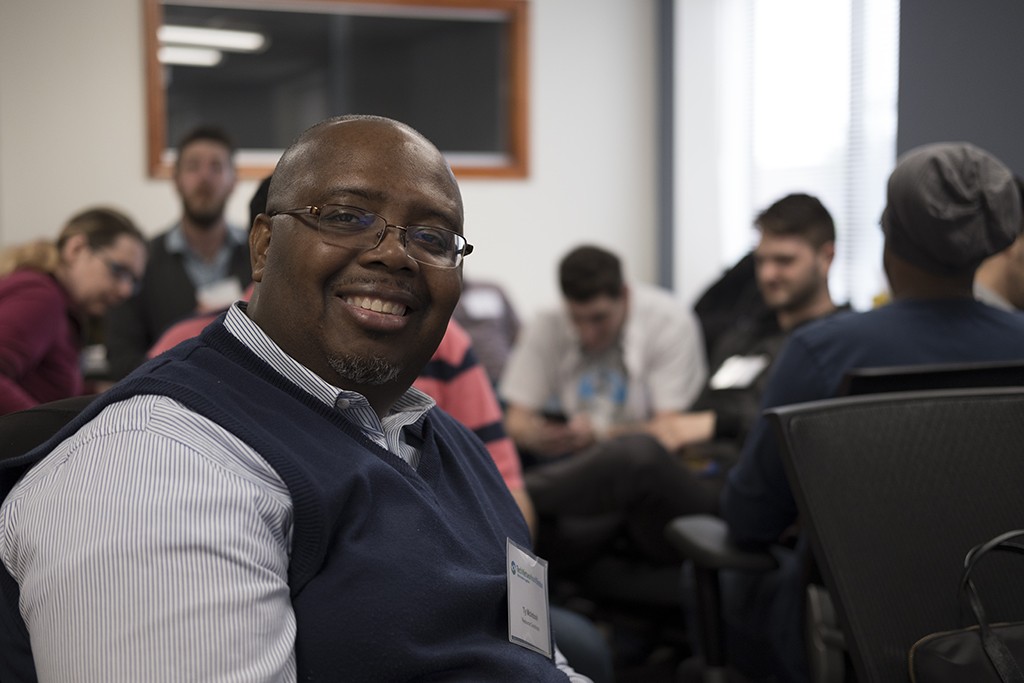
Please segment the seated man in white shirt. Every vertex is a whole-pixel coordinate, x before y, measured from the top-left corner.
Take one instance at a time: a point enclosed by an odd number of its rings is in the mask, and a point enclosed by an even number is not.
[[[578,246],[559,263],[559,279],[565,307],[542,313],[524,329],[504,370],[498,392],[506,403],[506,426],[525,459],[525,481],[541,521],[538,543],[547,553],[558,553],[552,564],[564,574],[599,557],[623,533],[637,545],[640,556],[676,563],[676,554],[663,538],[664,521],[682,513],[713,511],[717,493],[681,470],[670,452],[675,449],[671,425],[681,418],[702,390],[707,373],[699,323],[691,310],[667,291],[637,283],[626,283],[618,257],[597,246]],[[596,468],[575,464],[585,458],[616,461],[632,467],[608,496],[608,487],[590,489],[581,473],[599,474]],[[615,511],[606,517],[605,533],[591,533],[600,526],[586,522],[586,534],[576,533],[582,527],[573,520],[591,515],[596,508]],[[650,495],[663,481],[660,472],[673,479],[670,496]]]

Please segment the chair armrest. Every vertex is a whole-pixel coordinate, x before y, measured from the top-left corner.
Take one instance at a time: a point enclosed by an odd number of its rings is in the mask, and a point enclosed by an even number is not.
[[[689,515],[676,518],[669,522],[665,531],[667,539],[683,556],[692,560],[697,566],[710,569],[732,569],[748,571],[766,572],[778,567],[773,555],[766,551],[745,551],[736,546],[728,539],[728,528],[723,519],[710,515]]]

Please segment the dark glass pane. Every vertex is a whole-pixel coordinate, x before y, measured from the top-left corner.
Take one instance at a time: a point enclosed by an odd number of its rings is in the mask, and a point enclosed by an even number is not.
[[[266,50],[257,54],[226,53],[217,67],[164,66],[167,110],[167,146],[173,148],[184,133],[198,124],[217,124],[229,131],[241,149],[283,149],[304,128],[328,116],[347,113],[370,113],[392,117],[413,125],[446,152],[507,153],[509,149],[507,113],[510,109],[505,25],[497,21],[356,16],[204,7],[164,4],[164,23],[261,31],[270,40]]]

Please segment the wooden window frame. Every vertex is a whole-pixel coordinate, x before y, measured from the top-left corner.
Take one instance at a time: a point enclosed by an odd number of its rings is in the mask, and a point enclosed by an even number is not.
[[[355,13],[388,16],[404,9],[418,11],[462,9],[499,11],[507,15],[508,46],[512,53],[507,60],[508,108],[506,113],[509,128],[506,132],[508,147],[499,163],[463,164],[452,161],[452,169],[459,178],[525,178],[528,174],[528,0],[189,0],[189,4],[198,4],[225,8],[286,10],[290,6],[301,6],[306,9],[316,6],[330,7],[337,12],[337,5],[350,5]],[[162,67],[157,58],[157,29],[162,24],[164,0],[144,0],[144,40],[146,63],[146,101],[148,118],[147,165],[150,176],[156,178],[171,178],[174,165],[168,159],[166,142],[167,134],[167,106]],[[242,161],[238,165],[238,176],[244,179],[262,179],[272,172],[274,164]]]

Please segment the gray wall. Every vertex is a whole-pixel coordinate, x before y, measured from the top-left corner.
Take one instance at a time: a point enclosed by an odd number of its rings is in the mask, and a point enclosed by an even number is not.
[[[947,140],[966,140],[991,151],[1018,173],[1024,174],[1024,42],[1024,3],[1020,0],[901,0],[901,15],[898,148],[899,153],[923,143]]]

